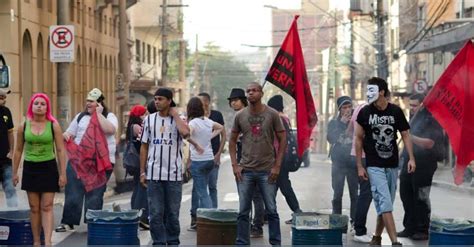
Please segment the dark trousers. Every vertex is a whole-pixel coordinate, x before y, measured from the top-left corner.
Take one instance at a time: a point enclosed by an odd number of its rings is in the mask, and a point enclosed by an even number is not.
[[[405,213],[403,223],[405,230],[411,233],[428,233],[430,221],[431,208],[429,196],[434,173],[436,169],[419,169],[418,166],[414,173],[408,174],[404,168],[400,176],[400,197],[402,201]]]
[[[367,223],[367,216],[370,206],[372,199],[372,195],[370,181],[368,180],[359,179],[359,193],[357,199],[357,203],[354,224],[355,235],[360,236],[367,234],[366,221]],[[362,163],[365,167],[366,160],[363,158]],[[355,158],[354,161],[355,164]]]
[[[298,200],[292,187],[291,182],[289,178],[289,171],[283,167],[282,167],[280,171],[280,173],[277,180],[277,186],[280,190],[284,197],[288,205],[293,212],[301,212],[301,211]]]
[[[357,169],[355,164],[351,158],[346,161],[341,161],[333,160],[332,169],[332,174],[331,172],[332,179],[333,197],[332,204],[333,208],[332,213],[335,214],[342,214],[342,202],[343,194],[344,190],[345,180],[347,180],[349,190],[350,200],[350,218],[352,222],[355,218],[355,215],[357,203],[357,198],[358,180]]]

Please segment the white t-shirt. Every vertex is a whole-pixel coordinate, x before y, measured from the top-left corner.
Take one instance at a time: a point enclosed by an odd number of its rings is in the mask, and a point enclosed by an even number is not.
[[[146,173],[147,180],[162,181],[182,181],[182,147],[183,141],[181,136],[178,131],[176,123],[173,117],[161,117],[158,112],[149,115],[144,119],[141,140],[142,143],[149,143],[148,150]]]
[[[197,118],[193,119],[189,122],[189,126],[192,130],[191,131],[192,133],[190,138],[196,142],[204,149],[204,153],[200,154],[199,155],[195,148],[191,143],[190,147],[191,155],[191,161],[204,161],[213,160],[214,158],[213,152],[211,144],[212,135],[214,122],[206,117],[202,118]]]
[[[77,119],[81,113],[78,113],[74,118],[70,124],[66,131],[67,132],[75,137],[74,141],[78,146],[81,141],[83,136],[85,133],[90,121],[91,117],[89,114],[85,114],[80,120],[78,124]],[[106,135],[109,153],[109,158],[111,163],[115,164],[115,160],[116,144],[115,135],[113,134],[111,135]],[[117,118],[114,114],[109,112],[107,116],[107,120],[114,126],[117,131],[118,128],[118,122]]]

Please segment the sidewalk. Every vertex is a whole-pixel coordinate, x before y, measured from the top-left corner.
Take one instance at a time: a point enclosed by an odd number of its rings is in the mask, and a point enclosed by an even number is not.
[[[466,182],[460,185],[459,186],[455,184],[451,167],[447,167],[440,164],[439,164],[434,176],[433,181],[433,186],[435,186],[443,188],[454,191],[457,191],[470,194],[470,195],[474,195],[474,183],[466,183]]]
[[[435,186],[446,189],[470,194],[470,195],[474,195],[474,183],[464,183],[460,185],[455,185],[451,167],[447,167],[442,165],[443,164],[438,164],[438,168],[435,173],[433,180],[433,186]],[[311,153],[311,163],[315,162],[319,162],[326,163],[330,165],[331,161],[326,154],[317,154]]]

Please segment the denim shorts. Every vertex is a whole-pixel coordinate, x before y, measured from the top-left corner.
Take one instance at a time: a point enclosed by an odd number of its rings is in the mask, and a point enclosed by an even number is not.
[[[374,167],[370,166],[366,169],[368,174],[374,203],[378,215],[382,215],[384,213],[393,211],[393,205],[395,197],[396,192],[398,172],[398,168],[386,168]]]

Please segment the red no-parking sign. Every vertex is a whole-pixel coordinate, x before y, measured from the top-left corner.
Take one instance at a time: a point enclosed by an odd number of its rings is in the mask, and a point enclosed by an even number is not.
[[[74,25],[61,25],[59,26],[50,26],[49,31],[50,29],[50,62],[74,62]]]

